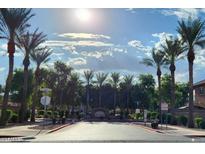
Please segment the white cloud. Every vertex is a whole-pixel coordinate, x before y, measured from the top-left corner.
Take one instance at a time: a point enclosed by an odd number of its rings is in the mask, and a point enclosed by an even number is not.
[[[110,39],[111,37],[106,35],[98,34],[84,33],[62,33],[64,34],[60,34],[57,36],[64,37],[72,39]]]
[[[112,52],[108,50],[106,51],[82,51],[80,54],[83,56],[87,57],[91,57],[100,58],[104,56],[112,56]]]
[[[7,68],[4,67],[0,67],[0,72],[2,72]]]
[[[63,41],[53,40],[49,40],[51,41],[46,41],[44,44],[44,45],[52,47],[57,47],[72,46],[82,46],[86,47],[86,46],[101,47],[107,47],[115,45],[111,43],[108,43],[100,41]]]
[[[83,65],[87,64],[87,63],[86,59],[79,57],[77,58],[69,58],[69,61],[68,59],[67,64],[72,66],[75,65]]]
[[[161,48],[161,45],[165,43],[166,39],[168,39],[168,40],[172,38],[173,36],[174,38],[174,35],[170,33],[163,32],[161,33],[156,33],[152,34],[152,36],[158,38],[159,40],[159,41],[155,43],[154,47],[158,49],[159,48]]]
[[[143,45],[141,41],[137,40],[132,40],[128,42],[128,45],[135,48],[140,51],[143,51],[144,54],[148,56],[150,56],[151,50],[152,49],[151,46],[147,46]]]
[[[162,10],[161,13],[166,16],[177,16],[178,19],[189,19],[187,18],[191,17],[195,19],[197,18],[200,11],[201,11],[200,9],[190,8],[182,8],[178,9],[172,9]]]

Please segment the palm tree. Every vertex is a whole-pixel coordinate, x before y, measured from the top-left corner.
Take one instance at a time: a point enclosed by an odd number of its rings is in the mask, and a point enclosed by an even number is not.
[[[102,91],[102,87],[108,75],[107,73],[99,73],[95,75],[97,76],[96,77],[99,90],[99,107],[101,107],[101,103]]]
[[[90,70],[86,70],[88,71],[84,71],[84,77],[86,80],[86,113],[88,110],[90,98],[90,84],[92,79],[94,75],[94,71]]]
[[[133,81],[134,76],[132,75],[125,75],[124,78],[124,83],[126,90],[126,111],[127,115],[126,113],[127,117],[129,112],[129,107],[130,95],[130,91],[132,87]]]
[[[113,103],[114,112],[114,116],[115,114],[116,105],[117,97],[117,89],[119,85],[120,74],[115,72],[111,74],[111,78],[110,82],[114,90],[114,103],[113,101],[114,105]]]
[[[34,91],[33,99],[32,104],[32,105],[31,122],[35,122],[35,109],[38,96],[38,92],[40,81],[40,65],[49,61],[51,59],[49,58],[48,58],[51,54],[52,53],[51,50],[45,47],[43,48],[39,48],[35,50],[33,50],[30,54],[31,58],[36,64],[35,76]]]
[[[165,40],[165,44],[162,45],[163,51],[165,55],[165,59],[166,63],[170,66],[169,67],[171,74],[171,106],[174,106],[175,104],[175,71],[176,69],[175,62],[181,58],[182,58],[182,52],[183,54],[186,49],[186,48],[187,47],[183,46],[182,41],[177,38],[169,40],[167,39]]]
[[[4,97],[3,96],[2,112],[1,119],[2,125],[5,125],[5,110],[6,112],[9,97],[9,93],[13,76],[14,59],[15,47],[15,40],[17,35],[21,35],[30,25],[28,23],[29,19],[35,15],[33,14],[31,14],[31,9],[19,9],[13,8],[15,9],[0,9],[0,38],[8,40],[7,47],[9,55],[9,71],[6,82]]]
[[[157,68],[158,85],[159,97],[159,109],[161,117],[162,117],[161,110],[161,102],[162,104],[161,95],[161,73],[162,75],[161,71],[161,67],[165,64],[165,58],[164,53],[159,50],[158,50],[154,48],[152,50],[152,57],[150,58],[144,58],[142,62],[140,63],[146,64],[144,65],[151,66]]]
[[[37,29],[32,33],[30,33],[28,32],[23,35],[19,37],[17,37],[17,45],[24,53],[24,58],[23,62],[24,68],[24,77],[23,94],[23,99],[20,110],[19,115],[19,122],[21,122],[25,121],[26,112],[27,108],[27,102],[26,102],[27,97],[28,79],[28,68],[30,64],[30,55],[31,51],[35,50],[39,45],[45,41],[46,35],[45,36],[42,32],[38,32],[38,29]]]
[[[195,57],[194,47],[199,46],[199,47],[203,47],[205,42],[205,36],[204,32],[205,28],[205,21],[201,21],[200,19],[196,19],[192,20],[190,17],[187,21],[182,20],[178,22],[179,26],[178,25],[177,30],[180,35],[182,39],[183,43],[185,43],[188,49],[187,58],[189,65],[189,119],[188,126],[189,128],[193,128],[194,127],[193,114],[193,65]]]

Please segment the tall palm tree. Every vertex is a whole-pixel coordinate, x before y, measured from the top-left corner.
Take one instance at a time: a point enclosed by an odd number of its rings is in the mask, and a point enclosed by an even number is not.
[[[101,107],[101,103],[102,91],[102,87],[108,75],[107,73],[99,73],[97,74],[96,75],[97,83],[99,90],[99,107]]]
[[[86,113],[88,110],[90,98],[90,84],[92,79],[94,75],[94,71],[90,70],[86,70],[88,71],[84,71],[84,77],[86,81]]]
[[[169,69],[171,73],[171,106],[173,107],[175,104],[175,71],[176,69],[175,62],[181,58],[182,58],[182,53],[184,53],[186,49],[187,48],[183,45],[182,41],[177,38],[173,39],[169,39],[171,40],[166,39],[165,42],[166,43],[162,45],[163,51],[165,55],[165,60],[168,65],[169,65]]]
[[[30,64],[30,55],[31,51],[35,50],[39,45],[45,41],[46,37],[42,32],[38,32],[38,29],[36,29],[33,33],[27,32],[19,37],[17,37],[17,46],[23,51],[24,55],[23,66],[24,64],[24,78],[23,93],[23,97],[21,106],[19,114],[19,122],[21,122],[25,121],[26,117],[27,103],[27,97],[28,79],[28,68]]]
[[[5,123],[5,110],[6,112],[9,96],[9,92],[11,87],[11,83],[13,78],[14,56],[15,50],[15,40],[17,35],[19,35],[23,34],[26,29],[30,26],[28,23],[29,19],[35,15],[31,13],[31,9],[19,9],[13,8],[15,9],[0,9],[0,38],[8,40],[7,47],[9,55],[9,71],[6,82],[5,91],[3,99],[2,110],[1,121],[3,126]]]
[[[124,78],[124,83],[126,90],[126,111],[127,115],[126,113],[127,117],[129,112],[129,107],[130,95],[130,91],[132,87],[133,83],[133,80],[134,76],[132,75],[125,75]]]
[[[204,47],[205,41],[205,32],[204,34],[205,26],[205,21],[201,21],[200,19],[192,19],[190,18],[186,21],[182,20],[178,22],[179,26],[178,24],[177,30],[181,37],[183,41],[186,45],[188,49],[187,58],[189,65],[189,119],[188,126],[189,128],[193,128],[194,127],[193,114],[193,65],[195,57],[195,53],[194,49],[196,46],[203,47]]]
[[[34,94],[33,96],[31,117],[31,122],[35,122],[35,109],[38,96],[38,92],[40,81],[40,65],[49,61],[50,59],[49,57],[51,54],[52,53],[51,50],[45,47],[43,48],[39,48],[35,50],[33,50],[30,54],[31,58],[36,64],[35,76],[34,89]]]
[[[142,62],[140,63],[146,64],[144,65],[155,67],[157,70],[158,83],[159,99],[159,109],[161,117],[162,117],[161,110],[161,105],[162,101],[161,96],[161,73],[162,75],[161,71],[161,67],[165,64],[165,58],[164,53],[159,50],[158,50],[154,48],[152,50],[152,57],[150,58],[144,58]]]
[[[119,85],[120,78],[120,74],[115,72],[111,74],[111,78],[110,82],[114,90],[114,99],[113,104],[114,102],[113,106],[114,110],[114,116],[115,114],[116,105],[117,97],[117,89]]]

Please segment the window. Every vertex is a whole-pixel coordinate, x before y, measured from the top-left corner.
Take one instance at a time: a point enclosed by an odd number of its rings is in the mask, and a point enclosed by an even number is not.
[[[204,95],[204,91],[205,93],[204,88],[205,87],[200,87],[199,89],[199,93],[200,95]]]

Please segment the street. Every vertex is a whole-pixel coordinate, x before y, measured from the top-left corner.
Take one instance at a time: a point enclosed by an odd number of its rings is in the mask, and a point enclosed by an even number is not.
[[[205,140],[200,138],[200,139],[188,137],[175,133],[170,134],[166,133],[161,133],[155,130],[153,130],[143,126],[130,123],[112,122],[78,122],[78,123],[68,126],[57,131],[49,134],[42,134],[38,135],[35,139],[29,141],[34,142],[186,142],[203,141]]]

